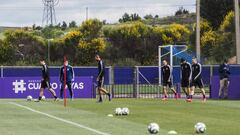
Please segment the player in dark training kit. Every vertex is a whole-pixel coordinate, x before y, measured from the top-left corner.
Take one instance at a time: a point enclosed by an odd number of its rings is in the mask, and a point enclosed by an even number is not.
[[[177,93],[174,88],[172,84],[172,67],[169,65],[168,64],[166,60],[163,60],[163,66],[161,67],[162,73],[162,82],[163,86],[164,96],[162,100],[165,100],[163,101],[167,100],[168,96],[167,98],[167,89],[170,88],[173,92],[175,95],[176,100],[178,97]]]
[[[192,71],[190,63],[189,63],[184,59],[182,57],[181,62],[181,86],[186,95],[188,103],[189,102],[191,102],[191,97],[189,96],[191,91],[190,87],[190,83],[192,75]]]
[[[40,101],[41,100],[43,95],[44,95],[44,89],[47,88],[48,88],[48,89],[54,97],[54,100],[57,100],[57,97],[55,92],[52,88],[50,84],[49,70],[47,65],[46,64],[44,60],[40,60],[40,64],[42,65],[42,78],[40,91],[39,98],[37,101]]]
[[[195,88],[198,86],[200,89],[203,95],[203,100],[205,103],[206,99],[205,93],[204,86],[201,75],[202,71],[202,67],[200,63],[198,63],[196,58],[194,57],[192,60],[192,75],[191,90],[190,96],[191,100],[193,95],[194,95]]]
[[[111,100],[111,96],[110,92],[109,92],[103,88],[104,82],[104,77],[105,73],[104,69],[105,71],[105,66],[100,56],[98,54],[97,56],[96,54],[95,59],[98,63],[98,71],[97,84],[97,88],[99,95],[99,102],[103,102],[102,97],[102,93],[106,93],[104,94],[108,95],[109,99],[110,102]]]

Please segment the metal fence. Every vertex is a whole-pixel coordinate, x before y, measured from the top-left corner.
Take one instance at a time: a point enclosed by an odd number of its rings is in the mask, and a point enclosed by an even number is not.
[[[138,66],[134,67],[107,67],[105,70],[105,87],[112,92],[114,98],[157,98],[161,97],[162,93],[162,88],[158,85],[159,80],[158,73],[158,66]],[[7,67],[1,66],[1,70],[0,75],[2,77],[26,77],[41,76],[41,67]],[[204,65],[202,71],[202,75],[206,90],[208,95],[209,95],[211,83],[211,77],[218,75],[218,65]],[[97,76],[98,70],[97,72],[97,67],[74,67],[75,72],[75,76],[93,76],[95,81]],[[181,93],[180,86],[179,82],[180,82],[180,66],[173,66],[173,79],[174,85],[178,92]],[[240,65],[231,65],[231,75],[240,75]],[[50,76],[59,76],[60,67],[50,67]],[[170,97],[173,97],[172,93],[170,91]]]

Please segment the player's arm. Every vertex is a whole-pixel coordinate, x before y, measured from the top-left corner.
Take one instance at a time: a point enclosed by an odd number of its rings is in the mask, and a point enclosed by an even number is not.
[[[63,67],[61,67],[60,70],[59,77],[59,81],[62,82],[63,78]]]
[[[162,73],[161,81],[162,81],[164,77],[163,66],[161,68],[161,75]]]
[[[75,78],[75,75],[73,67],[71,67],[72,77],[73,77],[71,81],[73,82]]]
[[[220,65],[219,69],[219,73],[223,73],[223,65]]]
[[[231,67],[227,66],[227,74],[230,74],[230,68]]]
[[[102,76],[104,68],[103,70],[103,63],[104,62],[100,61],[100,71],[98,77],[98,79],[101,75]]]
[[[168,82],[170,82],[172,73],[172,69],[171,66],[168,65],[169,71],[168,78]]]
[[[192,78],[192,68],[190,64],[188,62],[189,72],[189,82]]]
[[[199,72],[195,78],[193,79],[195,80],[201,75],[202,71],[202,66],[199,62],[198,64],[199,68]]]
[[[44,65],[44,79],[47,78],[48,74],[47,75],[48,69],[47,65]]]

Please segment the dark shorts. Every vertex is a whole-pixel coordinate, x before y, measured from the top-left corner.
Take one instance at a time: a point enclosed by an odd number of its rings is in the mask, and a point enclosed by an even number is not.
[[[168,82],[168,80],[163,80],[163,86],[166,87],[168,86],[170,89],[172,86],[172,81]]]
[[[181,82],[181,87],[189,88],[190,87],[190,83],[189,79],[182,79]]]
[[[201,78],[199,78],[195,80],[192,80],[191,86],[197,87],[198,85],[199,88],[203,88],[204,86],[203,82]]]
[[[97,83],[98,85],[97,86],[101,88],[104,86],[104,77],[99,77],[99,79]]]
[[[47,88],[50,89],[51,88],[50,81],[48,80],[42,80],[41,83],[41,88],[45,88],[43,89]]]

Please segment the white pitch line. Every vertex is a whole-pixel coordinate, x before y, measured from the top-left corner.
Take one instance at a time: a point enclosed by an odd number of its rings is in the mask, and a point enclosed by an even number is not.
[[[62,122],[67,123],[71,125],[73,125],[77,127],[79,127],[92,132],[96,133],[100,135],[110,135],[110,134],[102,132],[97,130],[83,125],[70,121],[66,120],[62,118],[57,117],[46,113],[35,110],[29,107],[18,104],[13,102],[9,102],[10,104],[15,105],[22,108],[26,109],[35,113],[37,113],[48,117]]]

